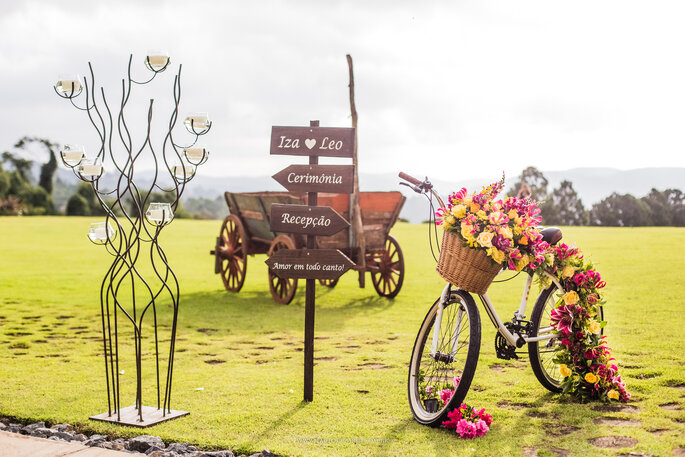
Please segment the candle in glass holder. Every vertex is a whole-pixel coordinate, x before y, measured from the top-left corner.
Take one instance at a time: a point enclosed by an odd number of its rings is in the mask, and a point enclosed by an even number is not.
[[[178,179],[188,179],[192,177],[195,171],[194,167],[190,165],[176,165],[172,167],[172,172],[174,176]]]
[[[82,177],[87,178],[96,178],[100,176],[103,172],[103,168],[97,159],[90,160],[85,158],[78,167],[78,172]]]
[[[210,122],[207,113],[193,113],[186,117],[184,123],[187,129],[191,131],[200,131],[205,129],[209,127]]]
[[[62,95],[72,96],[81,92],[82,86],[79,75],[60,75],[58,81],[55,86],[56,90]]]
[[[167,66],[170,60],[167,52],[161,51],[149,51],[145,61],[146,66],[153,71],[158,71],[162,69]]]
[[[64,162],[70,167],[74,167],[80,164],[85,157],[85,151],[83,146],[77,145],[71,145],[67,144],[61,152],[61,156]]]
[[[156,225],[164,225],[170,223],[174,216],[170,203],[151,202],[145,214],[148,221]]]
[[[113,239],[116,233],[116,232],[108,222],[100,222],[96,223],[91,223],[88,235],[89,239],[94,242],[105,242],[108,237],[108,231],[109,233],[109,238]]]
[[[205,159],[207,152],[204,146],[200,147],[195,145],[194,147],[186,148],[184,150],[185,156],[188,161],[192,163],[197,164]]]

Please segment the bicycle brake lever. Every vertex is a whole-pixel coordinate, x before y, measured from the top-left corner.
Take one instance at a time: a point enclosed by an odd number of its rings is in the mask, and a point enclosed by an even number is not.
[[[398,184],[403,185],[404,185],[408,187],[415,192],[420,194],[424,192],[421,188],[417,186],[413,186],[405,182],[401,182]]]

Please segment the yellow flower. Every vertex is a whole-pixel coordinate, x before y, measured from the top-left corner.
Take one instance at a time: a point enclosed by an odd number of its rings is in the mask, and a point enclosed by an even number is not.
[[[563,377],[568,377],[572,374],[572,370],[568,368],[566,364],[560,364],[559,368],[560,372]]]
[[[599,381],[599,377],[592,373],[587,373],[585,377],[585,381],[586,381],[589,383],[594,384],[598,382]]]
[[[554,254],[552,253],[547,253],[546,255],[545,253],[546,262],[547,266],[551,266],[550,267],[554,264]]]
[[[488,253],[496,262],[500,264],[505,260],[506,256],[504,252],[494,247],[493,247],[489,249],[488,248]]]
[[[574,291],[569,291],[563,295],[563,299],[566,305],[570,305],[575,304],[578,302],[579,298],[578,294]]]
[[[508,217],[511,219],[513,219],[517,217],[518,215],[516,210],[515,209],[511,209],[508,214]]]
[[[476,213],[481,209],[480,205],[472,202],[470,204],[470,208],[471,212]]]
[[[513,235],[513,233],[510,227],[506,226],[500,228],[499,233],[504,237],[508,239],[512,239]]]
[[[619,398],[619,392],[616,390],[613,389],[608,392],[607,393],[607,397],[614,400],[618,400]]]
[[[572,266],[568,265],[563,269],[562,274],[562,278],[569,278],[575,274],[575,270]]]
[[[589,321],[587,327],[590,332],[594,334],[599,334],[601,330],[601,326],[600,323],[593,319],[594,320]]]
[[[461,225],[461,233],[462,237],[468,240],[471,236],[471,231],[472,233],[473,228],[472,226],[466,223],[462,222]]]
[[[483,220],[487,220],[488,218],[488,217],[485,211],[481,210],[480,210],[476,212],[476,216],[477,215],[479,219]]]
[[[492,239],[494,235],[492,232],[489,232],[485,231],[481,233],[477,236],[477,241],[481,246],[486,247],[492,247]]]
[[[520,225],[516,224],[514,227],[513,231],[515,235],[521,235],[523,231],[523,229]]]
[[[461,205],[457,205],[452,208],[452,215],[455,217],[460,219],[464,217],[466,213],[466,209],[465,205],[459,204]]]

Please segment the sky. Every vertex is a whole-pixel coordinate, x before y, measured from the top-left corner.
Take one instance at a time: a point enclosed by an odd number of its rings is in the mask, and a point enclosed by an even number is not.
[[[594,166],[627,169],[647,167],[685,167],[685,61],[683,57],[685,4],[680,1],[445,1],[207,1],[96,1],[0,0],[0,83],[4,89],[0,112],[0,150],[8,150],[21,136],[37,136],[59,142],[85,144],[87,151],[98,150],[97,137],[85,114],[58,97],[52,88],[61,73],[87,74],[89,61],[93,65],[97,87],[103,87],[112,107],[118,104],[129,55],[133,54],[133,78],[142,79],[149,73],[142,64],[149,50],[166,50],[173,65],[148,85],[137,87],[127,113],[135,138],[143,134],[149,98],[155,98],[153,138],[161,138],[170,112],[173,75],[182,63],[180,114],[207,111],[215,124],[202,141],[211,152],[210,161],[198,171],[199,176],[267,176],[303,159],[269,156],[270,128],[274,125],[305,126],[313,119],[328,127],[351,127],[346,54],[353,55],[358,114],[359,171],[366,174],[404,171],[417,175],[449,180],[517,174],[529,164],[545,171]],[[180,124],[175,135],[178,142],[190,140]]]

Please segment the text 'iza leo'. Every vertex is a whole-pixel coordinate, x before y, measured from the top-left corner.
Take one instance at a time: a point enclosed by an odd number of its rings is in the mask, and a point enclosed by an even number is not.
[[[343,145],[342,140],[331,140],[326,135],[317,149],[322,150],[334,150],[338,151],[342,149]],[[280,142],[277,148],[284,149],[300,149],[300,138],[291,139],[283,135],[280,138]],[[304,139],[304,145],[311,150],[317,145],[317,139]]]

